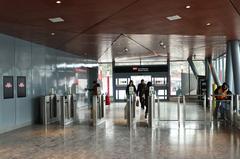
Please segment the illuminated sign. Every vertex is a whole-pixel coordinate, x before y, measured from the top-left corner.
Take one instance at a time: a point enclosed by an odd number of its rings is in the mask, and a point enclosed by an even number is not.
[[[24,76],[18,76],[17,79],[17,97],[26,97],[26,77]]]
[[[13,80],[13,76],[3,76],[3,97],[4,99],[13,98],[14,96]]]
[[[5,88],[12,88],[12,84],[9,82],[7,82],[5,86]]]

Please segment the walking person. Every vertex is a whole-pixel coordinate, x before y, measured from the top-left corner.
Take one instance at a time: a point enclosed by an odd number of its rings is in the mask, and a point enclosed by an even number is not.
[[[148,111],[149,105],[148,106],[149,102],[148,104],[149,98],[148,100],[149,96],[149,90],[152,85],[152,82],[148,82],[146,88],[145,95],[146,99],[145,102],[146,100],[146,105],[145,118],[147,118]]]
[[[144,83],[144,79],[142,79],[140,84],[138,84],[137,91],[137,95],[139,96],[141,105],[141,108],[144,109],[145,102],[145,98],[146,84]]]
[[[135,94],[137,93],[136,88],[132,80],[131,79],[128,85],[127,84],[126,92],[127,98],[128,98],[130,94],[129,93],[129,87],[133,87],[134,91],[134,95]]]

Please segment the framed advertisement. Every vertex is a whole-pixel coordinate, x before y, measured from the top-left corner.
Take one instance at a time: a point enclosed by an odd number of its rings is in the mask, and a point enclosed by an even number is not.
[[[26,77],[24,76],[17,76],[17,97],[26,97]]]
[[[13,76],[3,76],[3,98],[5,99],[14,98],[14,87],[13,80]]]

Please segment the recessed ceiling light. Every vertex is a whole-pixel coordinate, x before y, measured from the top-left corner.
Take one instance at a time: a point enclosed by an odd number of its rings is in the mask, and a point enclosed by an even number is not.
[[[192,7],[189,5],[188,5],[184,8],[189,9]]]
[[[159,45],[160,43],[160,46],[162,46],[164,45],[163,41],[160,41]]]
[[[53,32],[50,34],[53,36],[56,34]]]
[[[52,23],[65,22],[63,21],[65,20],[60,17],[56,17],[54,18],[49,18],[48,20],[52,22]]]
[[[206,23],[207,26],[210,26],[212,24],[210,23]]]
[[[172,21],[181,19],[183,18],[178,15],[174,15],[174,16],[165,17],[169,20]]]
[[[56,1],[57,4],[61,4],[61,1]]]

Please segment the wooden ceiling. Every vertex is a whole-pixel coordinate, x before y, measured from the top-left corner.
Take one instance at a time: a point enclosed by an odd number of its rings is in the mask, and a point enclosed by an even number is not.
[[[62,4],[57,4],[55,0],[18,0],[10,1],[2,0],[0,3],[0,32],[6,34],[51,47],[66,51],[78,55],[81,57],[102,61],[110,61],[114,58],[139,57],[160,57],[164,58],[168,57],[172,60],[185,60],[189,55],[194,54],[197,59],[203,59],[205,55],[212,55],[216,56],[225,52],[226,45],[226,41],[240,38],[240,0],[117,0],[61,0]],[[51,23],[48,18],[60,17],[64,19],[64,22],[58,23]],[[175,21],[170,21],[165,17],[178,15],[183,18]],[[192,7],[187,9],[187,4]],[[210,26],[205,25],[211,22]],[[55,36],[50,34],[55,32]]]

